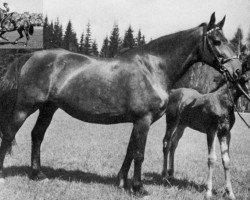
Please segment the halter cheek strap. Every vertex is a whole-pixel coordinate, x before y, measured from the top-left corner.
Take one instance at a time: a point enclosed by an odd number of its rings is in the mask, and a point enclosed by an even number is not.
[[[224,64],[238,58],[237,56],[229,58],[225,58],[223,57],[225,56],[221,55],[215,51],[212,44],[211,43],[210,39],[208,37],[210,34],[216,30],[218,30],[221,28],[217,27],[216,27],[208,31],[206,26],[204,26],[203,31],[203,52],[205,51],[205,47],[207,44],[208,51],[213,55],[215,59],[214,61],[214,65],[218,66],[221,73],[225,72],[223,71],[229,71],[225,68]]]

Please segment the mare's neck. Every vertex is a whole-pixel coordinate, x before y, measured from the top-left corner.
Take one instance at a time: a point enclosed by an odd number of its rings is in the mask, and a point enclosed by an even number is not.
[[[174,34],[168,35],[152,41],[143,47],[143,52],[149,53],[160,57],[163,61],[164,68],[166,76],[168,77],[170,82],[173,84],[178,80],[187,72],[188,68],[192,66],[194,63],[198,61],[198,46],[201,42],[203,31],[203,26],[198,27],[184,31],[179,32]]]

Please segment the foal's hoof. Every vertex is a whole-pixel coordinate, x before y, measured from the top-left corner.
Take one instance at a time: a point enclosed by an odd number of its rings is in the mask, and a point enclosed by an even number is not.
[[[148,191],[141,185],[137,185],[137,186],[134,185],[132,186],[133,194],[134,195],[138,197],[144,197],[150,195]]]
[[[205,198],[206,200],[210,200],[212,197],[212,192],[211,191],[207,191]]]
[[[43,180],[48,178],[46,176],[43,172],[39,171],[41,172],[34,172],[32,173],[30,178],[33,180]]]
[[[229,192],[226,188],[226,191],[224,192],[223,197],[227,197],[227,199],[231,200],[235,200],[236,199],[234,194]]]

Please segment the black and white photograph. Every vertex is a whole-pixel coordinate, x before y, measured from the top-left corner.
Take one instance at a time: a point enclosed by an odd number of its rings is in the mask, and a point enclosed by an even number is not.
[[[64,0],[8,0],[0,3],[1,28],[0,33],[0,200],[128,200],[146,199],[151,200],[250,200],[250,43],[250,0],[212,0],[208,1],[190,0]]]
[[[9,0],[8,1],[0,3],[0,49],[20,49],[24,48],[37,49],[42,49],[43,47],[43,4],[42,0]]]

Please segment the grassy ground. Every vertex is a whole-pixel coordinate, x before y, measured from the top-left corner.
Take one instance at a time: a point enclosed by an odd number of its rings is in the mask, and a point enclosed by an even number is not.
[[[18,43],[14,45],[15,44],[9,43],[12,42],[14,42],[19,36],[18,32],[17,31],[9,32],[5,33],[3,36],[8,38],[8,40],[11,42],[7,42],[5,40],[1,39],[0,40],[0,49],[17,49],[24,48],[39,49],[43,48],[43,29],[40,27],[34,27],[34,31],[33,35],[30,36],[30,39],[26,48],[24,45],[25,41],[26,43],[26,38],[24,32],[24,37],[18,41]]]
[[[30,133],[35,121],[36,113],[28,119],[18,133],[16,138],[18,144],[14,148],[13,156],[7,156],[4,163],[6,176],[6,183],[0,186],[0,199],[6,200],[21,199],[29,200],[40,199],[56,199],[61,200],[76,199],[138,199],[116,188],[116,175],[123,161],[132,128],[131,124],[124,124],[108,126],[90,124],[81,122],[70,117],[60,110],[55,115],[52,123],[47,132],[42,147],[42,159],[43,169],[49,179],[46,181],[33,181],[28,178],[30,162]],[[177,149],[176,156],[176,170],[175,179],[170,180],[171,187],[167,181],[162,181],[160,176],[162,168],[162,141],[165,129],[164,117],[154,124],[150,131],[147,144],[145,160],[143,166],[143,179],[146,189],[152,194],[146,199],[175,199],[179,200],[194,199],[203,199],[205,192],[205,180],[207,173],[207,156],[206,139],[205,135],[194,131],[190,129],[187,129]],[[238,117],[232,132],[231,159],[232,171],[232,182],[236,197],[239,200],[249,199],[250,187],[250,135],[249,131]],[[217,145],[218,164],[217,164],[214,175],[214,199],[224,199],[222,196],[224,185],[224,175],[219,152],[219,146]],[[247,121],[250,122],[250,115],[243,114]],[[129,176],[132,176],[132,169]]]

